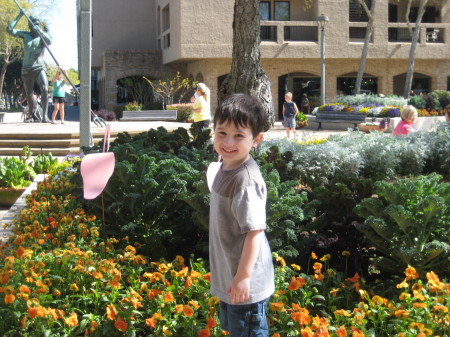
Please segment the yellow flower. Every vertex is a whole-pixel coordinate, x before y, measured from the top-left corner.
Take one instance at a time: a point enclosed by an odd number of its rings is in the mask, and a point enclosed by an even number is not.
[[[311,252],[311,258],[316,260],[317,259],[318,259],[317,255],[313,252]]]
[[[372,297],[372,305],[382,305],[386,302],[388,301],[386,300],[381,297],[377,295],[376,295]]]
[[[449,309],[447,306],[439,305],[435,305],[434,307],[433,305],[433,310],[436,311],[441,311],[445,313],[446,313],[450,310]]]
[[[215,296],[211,297],[208,301],[208,305],[210,306],[213,306],[221,302],[220,301],[217,297],[216,297]]]
[[[291,264],[292,269],[299,271],[301,270],[301,267],[295,264]]]
[[[324,261],[326,261],[330,259],[331,257],[331,255],[330,254],[326,254],[319,260]]]
[[[401,283],[396,285],[397,288],[408,288],[409,286],[409,284],[405,281],[407,280],[403,280]]]
[[[403,292],[403,293],[400,294],[399,297],[400,300],[403,301],[406,299],[411,297],[412,296],[408,293]]]
[[[334,314],[336,317],[341,316],[349,317],[352,315],[349,312],[343,309],[338,310],[334,311]]]
[[[64,320],[64,321],[68,326],[73,327],[78,325],[78,318],[76,313],[71,313],[69,317]]]
[[[278,256],[276,258],[277,263],[278,261],[282,267],[286,266],[286,265],[285,261],[282,257]]]
[[[80,290],[79,289],[77,285],[78,284],[73,283],[71,284],[69,289],[72,291],[76,292]]]

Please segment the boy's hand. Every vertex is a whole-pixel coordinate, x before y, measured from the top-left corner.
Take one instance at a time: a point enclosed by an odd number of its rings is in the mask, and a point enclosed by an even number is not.
[[[250,286],[250,277],[243,278],[239,279],[236,275],[231,282],[230,286],[227,292],[229,295],[230,293],[231,304],[234,304],[242,302],[248,299],[249,298]]]

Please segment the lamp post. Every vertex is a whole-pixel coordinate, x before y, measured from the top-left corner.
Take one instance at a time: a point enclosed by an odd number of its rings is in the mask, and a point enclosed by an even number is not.
[[[327,16],[322,14],[317,17],[317,21],[320,32],[321,57],[321,105],[325,105],[325,79],[326,75],[325,68],[325,26],[329,20]]]

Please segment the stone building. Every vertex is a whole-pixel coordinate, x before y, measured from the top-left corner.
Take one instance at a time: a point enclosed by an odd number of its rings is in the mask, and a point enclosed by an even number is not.
[[[206,83],[211,89],[213,110],[216,104],[218,87],[230,69],[232,50],[232,28],[234,0],[94,0],[92,4],[92,20],[93,28],[92,43],[93,97],[98,100],[101,107],[113,108],[117,104],[118,90],[118,80],[127,76],[144,75],[153,79],[158,79],[170,72],[180,71],[183,75]],[[306,7],[303,0],[260,0],[261,24],[261,65],[270,77],[276,110],[281,104],[286,90],[294,93],[294,101],[299,101],[302,94],[306,93],[311,97],[320,95],[321,69],[321,36],[317,18],[323,13],[329,20],[324,28],[326,75],[326,101],[330,101],[336,94],[352,94],[359,65],[368,18],[356,0],[313,0],[311,7]],[[374,29],[365,68],[362,92],[402,95],[407,70],[411,37],[406,20],[406,0],[377,0]],[[413,88],[417,93],[441,89],[450,91],[450,0],[429,0],[420,30],[420,39],[416,49]],[[413,29],[419,1],[415,0],[408,16]],[[375,0],[365,0],[369,6]]]

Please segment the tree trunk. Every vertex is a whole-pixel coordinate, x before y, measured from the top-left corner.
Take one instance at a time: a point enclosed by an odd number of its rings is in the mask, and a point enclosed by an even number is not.
[[[359,67],[357,77],[355,88],[355,94],[359,94],[361,89],[361,85],[364,71],[370,42],[373,31],[373,27],[374,19],[375,14],[376,0],[372,0],[370,12],[365,3],[364,0],[359,0],[360,5],[364,8],[369,18],[368,24],[367,25],[365,39],[363,48]]]
[[[6,74],[7,68],[10,64],[14,62],[19,58],[19,54],[16,53],[13,57],[12,54],[13,54],[10,47],[6,46],[5,52],[4,52],[2,57],[3,59],[3,65],[0,71],[0,98],[2,98],[3,88]]]
[[[265,125],[265,131],[273,127],[275,119],[273,102],[271,90],[271,84],[268,76],[260,66],[260,23],[259,0],[235,0],[233,27],[233,47],[231,71],[227,76],[219,90],[218,96],[219,102],[228,96],[234,93],[245,93],[260,99],[267,112],[267,119]]]
[[[420,0],[419,8],[414,30],[412,36],[411,48],[410,49],[408,66],[405,83],[403,94],[404,99],[408,99],[409,98],[412,85],[413,76],[414,72],[415,58],[415,52],[419,38],[422,18],[425,11],[426,5],[429,0]],[[411,0],[409,0],[410,5]]]

